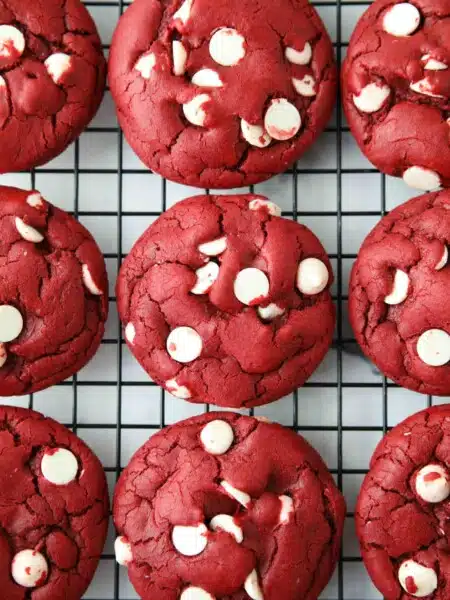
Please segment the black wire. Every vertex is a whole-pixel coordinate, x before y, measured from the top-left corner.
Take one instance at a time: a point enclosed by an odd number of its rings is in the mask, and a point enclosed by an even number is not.
[[[122,364],[123,352],[122,329],[120,319],[118,319],[117,341],[118,339],[117,354],[117,404],[116,427],[116,454],[115,477],[116,483],[119,478],[121,471],[122,427]],[[120,268],[123,254],[122,249],[122,215],[123,193],[123,136],[122,131],[118,127],[118,168],[117,172],[118,176],[118,195],[117,218],[117,269]],[[120,567],[113,556],[114,572],[114,600],[120,600]],[[119,0],[115,6],[118,6],[118,18],[122,16],[124,9],[124,4],[123,0]]]

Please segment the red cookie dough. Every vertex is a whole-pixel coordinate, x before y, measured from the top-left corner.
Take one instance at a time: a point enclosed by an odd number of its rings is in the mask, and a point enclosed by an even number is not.
[[[402,386],[425,394],[450,395],[450,306],[448,300],[450,292],[450,266],[448,262],[448,246],[450,242],[450,190],[417,197],[398,207],[380,221],[365,240],[352,270],[349,294],[349,316],[356,338],[365,353],[385,375]]]
[[[257,600],[316,600],[330,579],[338,558],[345,513],[345,502],[320,456],[305,440],[292,431],[279,425],[232,413],[217,412],[198,416],[164,429],[155,435],[138,450],[122,474],[115,491],[113,515],[119,536],[116,542],[116,557],[120,563],[127,566],[130,579],[142,600],[243,600],[248,597]]]
[[[450,548],[449,544],[450,528],[448,517],[450,489],[450,404],[427,409],[410,417],[394,428],[379,444],[371,460],[370,470],[363,483],[356,508],[356,524],[364,562],[374,583],[386,600],[405,600],[417,597],[425,597],[430,600],[448,600],[450,583]]]
[[[237,195],[233,196],[198,196],[178,203],[158,219],[137,242],[122,265],[117,284],[118,307],[129,348],[153,380],[177,397],[200,403],[209,402],[220,406],[247,407],[265,404],[286,395],[304,383],[320,363],[331,344],[335,321],[335,313],[329,289],[333,279],[330,263],[323,247],[314,234],[304,226],[279,216],[282,210],[262,196]]]
[[[287,169],[312,143],[328,122],[336,97],[336,71],[331,41],[315,9],[305,0],[294,0],[280,4],[271,0],[168,0],[161,1],[135,0],[122,17],[113,38],[109,64],[109,79],[121,126],[129,143],[142,161],[151,169],[169,179],[198,187],[231,188],[255,184]]]
[[[1,597],[6,600],[79,600],[91,582],[103,549],[108,528],[109,502],[105,476],[100,462],[90,449],[75,435],[57,422],[31,410],[0,406],[0,573]]]
[[[2,0],[0,7],[0,148],[0,173],[30,169],[48,162],[65,150],[68,145],[76,139],[94,116],[102,100],[105,84],[106,66],[99,37],[94,22],[80,0]]]
[[[408,185],[425,191],[450,185],[450,131],[449,118],[450,76],[450,23],[448,18],[449,2],[437,0],[416,0],[412,3],[377,0],[369,8],[360,20],[351,38],[343,71],[343,103],[350,127],[363,153],[382,172],[403,178]]]
[[[93,357],[102,339],[108,311],[108,285],[104,259],[96,243],[88,231],[71,216],[44,200],[39,193],[0,186],[0,396],[28,394],[48,387],[69,377],[78,371]]]

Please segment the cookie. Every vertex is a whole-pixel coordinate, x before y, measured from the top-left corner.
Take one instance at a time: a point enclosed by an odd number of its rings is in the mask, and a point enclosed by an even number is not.
[[[2,149],[0,156],[0,172],[4,173],[29,169],[45,163],[62,153],[70,143],[76,139],[94,116],[101,102],[105,86],[106,66],[100,41],[95,25],[86,9],[80,0],[61,1],[47,0],[44,8],[41,1],[4,0],[0,7],[0,145]]]
[[[447,5],[437,0],[416,0],[412,3],[387,0],[375,0],[361,18],[351,38],[343,70],[343,103],[350,128],[363,153],[383,173],[403,178],[408,185],[425,191],[450,185],[450,160],[448,106],[450,91],[450,24],[447,17]]]
[[[431,600],[447,600],[450,583],[448,503],[450,493],[450,404],[433,407],[413,415],[395,427],[379,444],[371,460],[370,470],[363,483],[356,508],[356,524],[364,562],[374,583],[386,600],[395,600],[419,597],[425,597]]]
[[[254,600],[316,600],[330,578],[338,557],[345,513],[345,503],[324,463],[316,451],[296,433],[279,425],[232,413],[218,412],[201,415],[166,428],[154,435],[136,453],[120,477],[115,493],[113,515],[119,535],[115,543],[117,560],[128,568],[128,574],[139,596],[144,600],[209,600],[250,598]]]
[[[108,311],[108,285],[104,259],[96,243],[88,231],[70,215],[48,203],[38,192],[0,186],[0,396],[11,396],[36,392],[66,379],[81,369],[94,355],[102,339]]]
[[[450,241],[450,191],[446,190],[417,197],[398,207],[380,221],[365,240],[352,270],[349,294],[349,316],[356,338],[364,352],[385,375],[402,386],[425,394],[450,395],[450,309],[447,301],[450,291],[450,267],[448,263],[448,245]]]
[[[315,9],[304,0],[294,0],[280,5],[269,0],[230,0],[224,3],[205,0],[178,0],[150,3],[146,0],[136,0],[121,18],[113,38],[109,64],[109,81],[116,104],[120,124],[129,143],[142,161],[152,170],[173,181],[204,188],[233,188],[257,183],[285,170],[296,161],[313,142],[329,120],[336,94],[336,72],[331,41]]]
[[[79,600],[92,580],[104,546],[108,527],[109,505],[106,479],[100,462],[90,449],[74,434],[58,423],[34,411],[0,405],[0,578],[2,599],[23,600],[30,598],[42,600]]]
[[[253,195],[199,196],[178,203],[153,223],[137,242],[123,264],[117,282],[118,307],[129,348],[154,381],[177,397],[200,403],[209,402],[219,406],[248,407],[265,404],[288,394],[305,382],[322,360],[332,342],[335,314],[329,289],[333,279],[330,263],[323,247],[311,231],[304,226],[279,216],[282,211],[265,197]]]

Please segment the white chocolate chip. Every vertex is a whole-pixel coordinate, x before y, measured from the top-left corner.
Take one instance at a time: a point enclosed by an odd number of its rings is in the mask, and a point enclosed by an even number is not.
[[[445,331],[437,329],[431,329],[424,332],[419,338],[417,344],[417,352],[421,360],[427,365],[436,367],[446,365],[450,359],[450,335]]]
[[[412,560],[406,560],[401,565],[398,572],[399,581],[403,589],[412,596],[417,597],[425,597],[430,595],[436,590],[438,583],[436,572],[432,569],[424,566]]]
[[[244,537],[242,528],[237,525],[233,517],[229,515],[225,514],[221,514],[214,517],[211,521],[210,526],[213,531],[223,531],[228,533],[233,536],[238,544],[242,543]]]
[[[17,584],[26,588],[34,588],[44,584],[48,575],[48,565],[46,559],[41,553],[34,550],[28,549],[20,552],[15,555],[12,561],[11,571],[12,577]]]
[[[315,86],[316,84],[315,79],[311,75],[307,74],[301,79],[292,78],[292,82],[295,89],[297,93],[305,97],[314,97],[316,94]]]
[[[103,291],[96,285],[93,279],[87,264],[82,264],[82,276],[83,282],[87,289],[94,295],[103,295]]]
[[[251,502],[251,497],[246,493],[233,487],[233,486],[226,481],[223,481],[219,484],[223,487],[227,494],[233,498],[242,505],[243,505],[246,509]]]
[[[430,464],[421,469],[417,475],[415,485],[418,496],[427,503],[439,503],[447,499],[450,494],[450,484],[449,475],[446,469],[440,465]]]
[[[258,125],[251,124],[241,118],[241,131],[244,138],[250,145],[260,148],[264,148],[271,144],[272,139],[262,126]]]
[[[446,70],[448,67],[448,65],[442,62],[432,58],[427,54],[421,57],[421,61],[425,63],[424,68],[426,70]]]
[[[23,318],[19,310],[10,305],[0,305],[0,343],[10,342],[16,339],[21,334],[23,327]]]
[[[224,237],[218,238],[209,242],[204,243],[198,246],[198,250],[203,254],[210,256],[217,256],[221,254],[226,250],[227,246],[227,240],[225,236]]]
[[[279,498],[281,505],[280,518],[279,516],[280,523],[284,524],[288,523],[290,519],[290,515],[294,512],[294,504],[292,498],[285,495],[279,496]]]
[[[146,52],[148,53],[143,54],[136,63],[134,69],[138,71],[144,79],[150,79],[153,70],[156,64],[156,59],[155,55],[151,52]]]
[[[309,42],[306,42],[302,51],[298,51],[292,47],[286,47],[285,52],[285,56],[288,61],[294,64],[299,65],[307,65],[311,61],[312,55],[312,48]]]
[[[125,536],[120,536],[116,538],[114,546],[116,562],[122,566],[128,566],[132,562],[133,558],[132,552],[131,545]]]
[[[18,232],[22,238],[28,241],[35,243],[39,243],[44,240],[44,236],[38,231],[34,228],[26,224],[21,218],[17,217],[15,219],[15,225]]]
[[[173,72],[175,76],[181,76],[185,73],[188,55],[187,51],[182,42],[178,40],[174,40],[172,44]]]
[[[418,81],[410,83],[410,89],[416,93],[417,93],[431,97],[438,98],[446,98],[443,95],[434,93],[430,81],[426,78],[425,78]]]
[[[258,307],[257,311],[261,319],[265,320],[270,321],[285,313],[285,309],[280,307],[276,303],[272,303],[265,307]]]
[[[20,56],[24,52],[26,43],[25,38],[21,31],[15,27],[10,25],[0,25],[0,57],[8,58],[13,55],[12,48]]]
[[[196,295],[200,295],[207,294],[210,290],[214,283],[218,278],[220,269],[218,264],[214,262],[208,262],[206,265],[196,270],[197,281],[193,288],[189,291]]]
[[[126,325],[125,330],[125,337],[127,341],[131,344],[133,344],[135,338],[136,332],[135,328],[132,322],[130,322]]]
[[[166,344],[169,355],[176,361],[182,363],[188,363],[193,361],[201,355],[203,344],[201,337],[192,327],[177,327],[170,332]]]
[[[297,134],[301,126],[302,122],[300,114],[297,108],[287,100],[282,98],[272,100],[266,113],[264,122],[266,130],[271,137],[277,140],[282,141],[289,140]]]
[[[185,386],[180,386],[174,378],[170,380],[166,381],[165,386],[168,391],[174,396],[181,399],[187,399],[191,398],[191,393],[189,389]]]
[[[225,27],[217,30],[213,35],[210,41],[209,48],[210,55],[215,62],[223,66],[235,66],[244,58],[246,53],[244,37],[238,33],[235,29]]]
[[[249,204],[249,210],[262,210],[269,214],[273,216],[281,217],[282,211],[280,207],[276,204],[268,200],[261,198],[257,198],[250,201]]]
[[[206,113],[203,107],[207,103],[211,100],[210,96],[207,94],[201,94],[196,96],[189,102],[182,105],[183,111],[185,116],[188,121],[194,125],[199,126],[203,126],[205,122],[206,118]]]
[[[390,94],[390,88],[386,85],[380,85],[374,82],[364,86],[358,95],[353,95],[353,101],[356,107],[362,112],[370,114],[378,111],[383,106]]]
[[[201,588],[199,587],[192,586],[185,589],[180,596],[180,600],[216,600],[215,597],[210,594]]]
[[[414,5],[405,2],[396,4],[389,9],[385,14],[383,20],[383,27],[384,31],[394,36],[399,37],[409,36],[416,31],[420,23],[420,12]]]
[[[418,166],[412,166],[405,170],[403,177],[404,182],[411,187],[425,191],[433,190],[441,186],[440,176],[434,171]]]
[[[26,201],[28,205],[35,208],[40,209],[44,207],[44,203],[41,194],[37,192],[38,193],[33,193],[28,196]]]
[[[253,600],[264,600],[263,594],[261,588],[259,584],[258,575],[256,570],[253,570],[246,579],[244,584],[244,588],[249,597]]]
[[[175,526],[172,531],[172,541],[174,546],[179,553],[185,556],[196,556],[202,553],[206,547],[208,542],[207,537],[208,529],[203,523],[196,526]]]
[[[49,56],[46,60],[44,64],[46,68],[48,73],[53,80],[55,84],[59,85],[64,75],[71,69],[72,65],[72,56],[62,53],[56,53]]]
[[[193,0],[185,0],[178,10],[174,13],[173,18],[174,20],[178,19],[179,20],[184,24],[186,24],[189,19],[192,8],[193,2]]]
[[[242,303],[249,306],[262,303],[268,294],[270,286],[268,278],[264,272],[255,268],[247,268],[242,270],[238,273],[234,282],[234,293],[237,299]]]
[[[448,250],[447,245],[444,245],[444,250],[441,258],[438,262],[435,267],[435,270],[440,270],[445,267],[448,261]]]
[[[213,420],[203,427],[200,435],[200,439],[206,451],[213,455],[223,455],[229,450],[233,443],[234,439],[234,431],[230,424],[222,420]]]
[[[397,268],[394,275],[392,291],[384,298],[384,302],[389,305],[396,305],[402,303],[406,299],[408,295],[409,283],[409,278],[407,274],[403,271]]]
[[[218,73],[212,69],[204,68],[195,73],[192,78],[191,83],[199,87],[219,88],[223,86],[223,84]]]
[[[76,480],[79,467],[78,460],[72,452],[64,448],[53,448],[47,450],[42,458],[41,465],[41,471],[44,478],[51,483],[58,486],[64,486]]]
[[[321,293],[327,286],[329,279],[329,274],[326,265],[320,260],[316,258],[307,258],[300,262],[297,273],[297,287],[299,291],[306,295],[315,295]]]
[[[0,368],[3,367],[6,362],[7,358],[7,352],[5,347],[4,344],[0,343]]]

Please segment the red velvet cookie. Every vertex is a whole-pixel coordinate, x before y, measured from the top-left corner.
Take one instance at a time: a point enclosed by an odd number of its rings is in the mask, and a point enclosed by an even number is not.
[[[0,396],[19,395],[38,391],[66,379],[81,369],[94,355],[101,341],[108,310],[108,287],[104,258],[89,232],[71,216],[44,200],[39,193],[0,186]]]
[[[448,245],[450,241],[450,191],[443,191],[415,198],[398,207],[380,221],[364,242],[352,271],[349,295],[349,307],[350,319],[357,340],[365,353],[385,375],[404,387],[427,394],[450,395],[450,306],[448,300],[450,292],[450,267],[448,263]]]
[[[116,541],[116,557],[119,563],[127,566],[131,581],[142,600],[242,600],[249,598],[256,600],[316,600],[330,578],[338,557],[345,513],[345,502],[320,456],[305,440],[292,431],[279,425],[232,413],[210,413],[184,421],[160,431],[139,449],[123,472],[116,488],[113,513],[119,536]]]
[[[325,126],[330,116],[336,95],[336,73],[331,42],[315,9],[304,0],[294,0],[280,4],[271,0],[166,0],[160,1],[136,0],[122,17],[113,38],[109,66],[109,82],[117,107],[119,120],[128,141],[141,160],[151,169],[169,179],[198,187],[231,188],[257,183],[287,169],[312,143]]]
[[[431,408],[413,415],[394,428],[379,444],[371,460],[370,470],[363,483],[356,509],[356,523],[364,562],[375,584],[386,600],[405,600],[417,597],[425,597],[431,600],[448,600],[450,583],[450,548],[449,543],[450,527],[448,517],[450,506],[450,404]]]
[[[47,162],[59,155],[72,142],[76,139],[96,113],[102,99],[105,85],[106,66],[97,30],[87,10],[80,0],[57,1],[53,0],[3,0],[0,6],[0,148],[0,173],[29,169]]]
[[[376,0],[369,8],[360,20],[351,38],[343,71],[343,103],[351,129],[363,153],[382,172],[403,178],[407,184],[419,189],[428,190],[450,185],[449,107],[450,87],[450,23],[448,17],[448,2],[437,0],[416,0],[412,3],[387,0]]]
[[[334,309],[329,290],[333,277],[329,260],[319,240],[304,226],[280,216],[282,210],[262,196],[243,195],[239,196],[199,196],[180,202],[160,217],[139,239],[124,262],[117,283],[118,310],[125,328],[125,338],[135,357],[156,382],[177,397],[200,403],[207,402],[222,406],[247,407],[265,404],[286,395],[302,385],[320,363],[331,344],[335,320]]]
[[[60,424],[34,411],[0,405],[0,572],[1,598],[7,600],[79,600],[91,582],[99,561],[106,537],[109,513],[108,493],[105,476],[99,460],[79,438]]]

